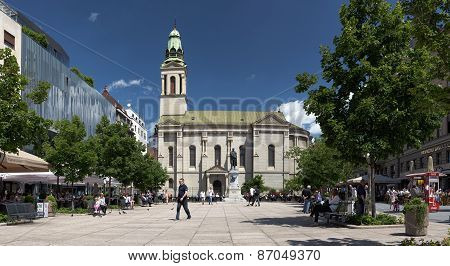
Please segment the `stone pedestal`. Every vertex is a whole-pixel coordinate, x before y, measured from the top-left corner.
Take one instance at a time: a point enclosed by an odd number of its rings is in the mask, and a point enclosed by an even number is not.
[[[245,200],[241,194],[241,189],[240,189],[238,180],[239,174],[238,170],[234,169],[233,169],[229,171],[228,181],[229,179],[228,190],[228,196],[229,197],[225,198],[225,202],[245,202]]]

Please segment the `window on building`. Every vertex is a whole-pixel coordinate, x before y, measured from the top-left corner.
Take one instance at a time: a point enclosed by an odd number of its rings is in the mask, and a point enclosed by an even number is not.
[[[174,152],[173,147],[170,147],[168,148],[169,152],[169,166],[172,167],[173,167],[174,161]]]
[[[421,157],[419,160],[420,165],[420,169],[423,169],[424,167],[424,157]]]
[[[69,78],[67,77],[65,77],[65,87],[68,88],[69,86]]]
[[[390,170],[390,177],[392,177],[393,178],[395,174],[395,169],[394,171],[395,167],[394,165],[391,165]]]
[[[240,146],[239,148],[240,160],[239,164],[241,167],[245,167],[245,148],[244,146]]]
[[[442,164],[441,163],[440,152],[436,153],[436,165]]]
[[[400,167],[400,173],[403,172],[404,168],[404,164],[405,163],[401,162]]]
[[[450,135],[450,115],[448,115],[447,118],[447,134]]]
[[[173,75],[170,79],[170,93],[171,95],[175,95],[175,78]]]
[[[440,136],[440,128],[436,129],[436,138],[439,138]]]
[[[172,178],[169,178],[168,182],[169,180],[169,187],[172,188],[173,188],[174,183]]]
[[[450,150],[447,150],[446,154],[447,152],[447,157],[446,155],[447,159],[447,163],[450,163]]]
[[[193,145],[192,144],[189,148],[190,160],[190,167],[195,167],[196,165],[196,147]]]
[[[15,48],[15,37],[11,34],[5,30],[4,31],[4,45],[14,50]]]
[[[272,144],[268,146],[268,166],[271,167],[275,167],[275,149],[274,144],[273,146]]]
[[[221,149],[220,145],[216,145],[214,148],[215,160],[215,165],[221,165]]]

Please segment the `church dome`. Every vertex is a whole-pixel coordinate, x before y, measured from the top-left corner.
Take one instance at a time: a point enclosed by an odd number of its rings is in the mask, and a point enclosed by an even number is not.
[[[176,28],[174,27],[172,31],[170,32],[169,36],[168,45],[166,51],[166,61],[183,61],[184,59],[184,54],[181,42],[181,39],[180,34]]]

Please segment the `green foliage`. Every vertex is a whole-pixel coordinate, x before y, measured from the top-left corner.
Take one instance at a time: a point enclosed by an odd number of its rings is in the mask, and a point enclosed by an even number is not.
[[[426,49],[419,47],[412,48],[413,28],[410,22],[404,20],[404,15],[400,4],[392,8],[390,4],[384,0],[351,0],[348,5],[343,5],[340,11],[340,20],[343,28],[340,34],[334,38],[334,51],[327,47],[321,47],[323,79],[331,85],[309,91],[309,98],[305,103],[307,112],[315,114],[328,143],[332,144],[347,158],[355,162],[365,162],[364,154],[370,153],[371,166],[377,161],[402,152],[407,144],[418,145],[438,127],[445,113],[436,95],[444,95],[444,89],[435,83],[435,72],[438,67],[436,58]],[[298,87],[302,90],[310,84],[311,79],[301,74]]]
[[[446,237],[441,241],[435,241],[431,240],[427,241],[424,241],[424,239],[420,239],[418,243],[415,238],[408,238],[403,240],[400,245],[403,246],[450,246],[450,228],[448,231],[448,236]]]
[[[67,184],[74,183],[84,180],[83,179],[88,175],[92,173],[96,162],[96,155],[89,143],[85,139],[86,135],[86,131],[83,123],[78,116],[74,116],[71,121],[65,120],[57,121],[55,124],[55,128],[58,133],[53,139],[51,144],[47,144],[44,146],[45,154],[45,158],[51,165],[52,172],[57,176],[64,176]]]
[[[94,87],[94,81],[92,77],[84,75],[84,74],[80,72],[78,68],[74,67],[73,68],[72,66],[71,71],[74,73],[80,78],[86,82],[89,86]]]
[[[50,196],[47,196],[46,200],[48,201],[51,206],[53,211],[55,211],[57,207],[57,202],[56,198],[52,195],[48,195]]]
[[[379,214],[375,217],[373,217],[369,215],[352,215],[347,217],[346,222],[346,223],[356,225],[392,225],[401,223],[401,220],[396,217],[396,216],[385,214]]]
[[[264,181],[262,175],[255,175],[253,178],[245,182],[244,183],[241,188],[241,193],[244,194],[250,191],[250,188],[258,188],[260,191],[261,192],[269,190],[270,189],[264,186]]]
[[[423,201],[420,198],[416,197],[409,201],[404,205],[404,209],[403,212],[405,213],[410,212],[415,213],[417,222],[419,227],[422,227],[424,224],[425,218],[427,214],[428,205]]]
[[[31,29],[27,27],[22,25],[22,32],[29,36],[29,37],[42,46],[46,48],[48,47],[48,41],[45,35],[45,34],[40,33],[36,32]]]
[[[30,195],[26,195],[24,198],[24,203],[33,203],[34,205],[35,201],[34,197]]]
[[[288,152],[288,156],[295,159],[299,169],[301,169],[295,176],[295,177],[287,181],[287,188],[298,191],[302,187],[310,185],[314,188],[328,187],[336,185],[337,183],[345,180],[352,172],[354,168],[352,164],[343,159],[342,155],[335,149],[327,145],[324,140],[320,139],[311,145],[306,149],[294,148]]]
[[[0,49],[0,76],[0,150],[7,152],[17,153],[19,149],[27,145],[32,144],[39,145],[48,137],[47,132],[51,122],[40,117],[33,111],[28,109],[27,103],[22,100],[21,93],[27,83],[26,78],[19,73],[20,69],[16,59],[11,53],[10,48]]]
[[[51,83],[45,81],[41,81],[37,84],[39,85],[35,88],[29,93],[25,96],[32,100],[35,104],[40,104],[47,100],[48,96],[48,92],[51,87]]]
[[[0,213],[0,223],[6,223],[11,222],[12,219],[7,215],[5,214]]]
[[[167,171],[161,165],[156,159],[146,154],[146,155],[139,154],[135,161],[135,171],[133,171],[134,175],[135,185],[138,188],[142,191],[158,189],[165,184],[168,179]]]
[[[112,177],[118,180],[123,184],[128,185],[132,182],[138,180],[143,170],[139,169],[142,164],[143,158],[142,151],[144,151],[144,146],[135,140],[134,136],[130,135],[128,126],[117,123],[110,124],[108,118],[104,116],[96,128],[96,135],[90,139],[89,138],[90,145],[97,155],[98,161],[95,170],[96,174],[102,177]]]

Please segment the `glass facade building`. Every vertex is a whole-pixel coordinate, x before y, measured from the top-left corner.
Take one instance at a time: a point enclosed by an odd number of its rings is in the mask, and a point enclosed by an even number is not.
[[[25,34],[22,34],[22,44],[21,73],[26,76],[29,82],[26,88],[23,92],[23,96],[27,94],[31,88],[36,87],[39,81],[46,81],[52,84],[47,101],[39,105],[34,104],[28,99],[24,97],[28,104],[29,108],[34,110],[41,116],[46,119],[55,120],[70,119],[75,115],[79,116],[84,123],[88,135],[93,135],[97,124],[104,115],[108,117],[110,121],[115,121],[115,115],[116,111],[115,107],[104,98],[98,91],[91,87],[75,74],[70,71],[69,62],[61,59],[57,57],[47,49],[41,46]]]

